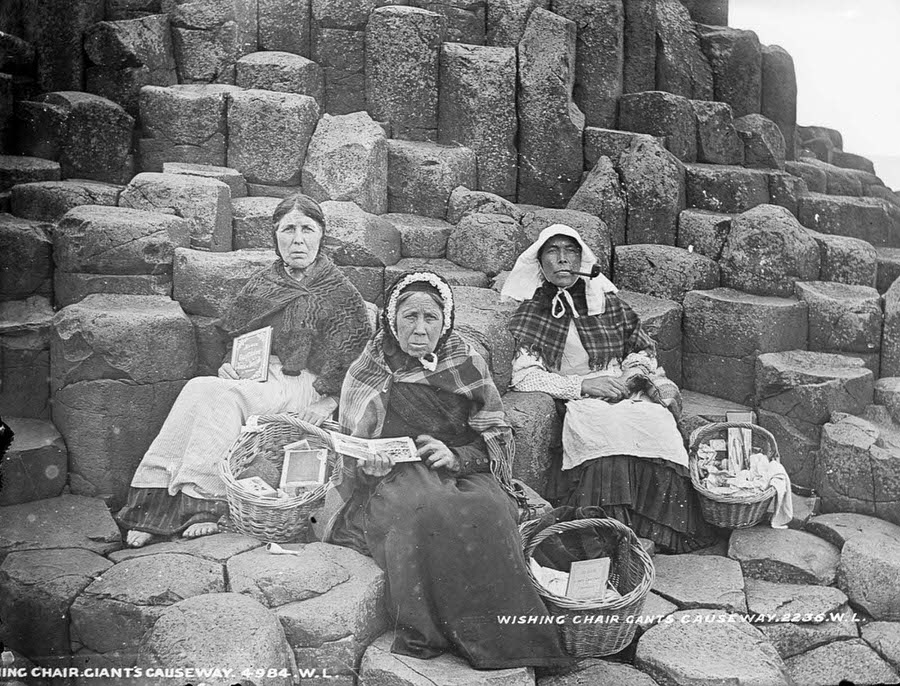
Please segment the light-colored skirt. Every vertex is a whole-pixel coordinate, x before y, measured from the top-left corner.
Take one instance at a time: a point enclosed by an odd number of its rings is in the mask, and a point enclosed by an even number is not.
[[[254,415],[301,411],[321,398],[312,386],[317,376],[305,370],[296,376],[282,374],[281,361],[275,356],[270,356],[268,379],[264,382],[224,379],[206,376],[193,378],[185,385],[172,407],[160,431],[143,458],[135,473],[131,484],[132,488],[165,488],[173,496],[180,492],[195,498],[208,499],[225,499],[225,488],[217,472],[217,464],[224,459],[248,417]]]

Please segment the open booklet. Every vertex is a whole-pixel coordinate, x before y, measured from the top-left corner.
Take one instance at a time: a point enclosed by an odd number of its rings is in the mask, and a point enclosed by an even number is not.
[[[334,442],[335,452],[363,460],[378,454],[393,457],[393,463],[420,461],[414,441],[409,437],[403,437],[372,439],[367,439],[350,436],[333,431],[328,431]]]

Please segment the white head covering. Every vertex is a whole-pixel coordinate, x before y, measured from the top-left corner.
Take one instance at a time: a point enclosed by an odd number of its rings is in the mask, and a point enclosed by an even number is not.
[[[588,273],[593,265],[599,261],[574,228],[561,224],[554,224],[541,231],[536,241],[519,256],[501,291],[501,297],[521,301],[530,299],[538,287],[545,281],[538,258],[539,249],[553,236],[564,235],[573,238],[581,248],[582,261],[578,271]],[[588,315],[595,315],[603,312],[605,305],[605,293],[615,293],[619,289],[602,273],[594,278],[580,276],[587,282],[585,287]],[[557,298],[563,293],[571,300],[567,291],[561,290]],[[554,313],[558,309],[555,297],[554,302]]]

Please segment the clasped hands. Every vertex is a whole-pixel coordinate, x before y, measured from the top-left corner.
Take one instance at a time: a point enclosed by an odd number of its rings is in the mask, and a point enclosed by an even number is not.
[[[441,441],[427,434],[423,434],[415,438],[417,453],[423,463],[427,464],[430,469],[434,470],[444,468],[451,472],[460,472],[460,463],[458,457]],[[360,463],[360,469],[366,474],[376,477],[383,477],[391,471],[395,463],[390,455],[379,455],[375,454]]]

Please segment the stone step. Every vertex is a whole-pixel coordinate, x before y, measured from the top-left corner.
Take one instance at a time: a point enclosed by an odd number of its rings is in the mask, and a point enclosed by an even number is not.
[[[67,451],[62,437],[53,424],[45,420],[5,416],[4,420],[14,433],[14,441],[0,461],[0,472],[2,479],[0,490],[0,506],[15,505],[48,498],[55,498],[61,494],[67,479]]]

